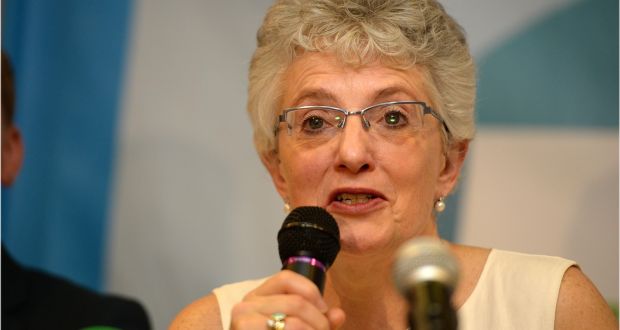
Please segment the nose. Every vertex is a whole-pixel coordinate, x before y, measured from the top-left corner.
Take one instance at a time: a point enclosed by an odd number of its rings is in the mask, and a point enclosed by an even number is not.
[[[373,158],[374,154],[372,141],[368,131],[364,127],[363,120],[360,115],[348,116],[346,124],[342,129],[338,137],[338,147],[335,164],[338,170],[344,170],[356,174],[365,171],[371,171],[374,167],[374,163]]]

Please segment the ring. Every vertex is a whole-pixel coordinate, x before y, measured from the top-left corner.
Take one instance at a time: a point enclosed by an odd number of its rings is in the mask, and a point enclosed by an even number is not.
[[[285,322],[286,314],[278,312],[276,312],[271,315],[271,316],[267,321],[267,325],[268,329],[273,330],[284,330],[285,328]]]

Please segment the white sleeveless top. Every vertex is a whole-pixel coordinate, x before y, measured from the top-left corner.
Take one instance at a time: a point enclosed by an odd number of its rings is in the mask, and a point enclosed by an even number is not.
[[[525,254],[493,249],[490,253],[476,286],[466,301],[458,311],[459,323],[459,329],[464,330],[497,329],[554,329],[555,311],[559,290],[564,273],[571,266],[577,264],[573,261],[557,257]],[[262,284],[267,278],[245,281],[222,286],[212,290],[218,300],[223,329],[229,329],[231,311],[234,305],[242,300],[247,293]]]

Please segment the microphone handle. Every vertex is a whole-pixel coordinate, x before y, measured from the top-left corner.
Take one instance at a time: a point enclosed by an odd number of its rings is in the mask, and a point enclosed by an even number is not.
[[[409,319],[410,330],[456,330],[458,326],[457,316],[450,299],[452,294],[452,290],[444,284],[433,281],[419,282],[411,288],[409,295],[409,300],[411,304]]]
[[[282,269],[290,270],[304,276],[312,281],[318,288],[321,294],[323,294],[325,279],[325,273],[326,269],[321,262],[314,258],[310,257],[302,256],[296,257],[290,257],[288,261],[284,263]]]

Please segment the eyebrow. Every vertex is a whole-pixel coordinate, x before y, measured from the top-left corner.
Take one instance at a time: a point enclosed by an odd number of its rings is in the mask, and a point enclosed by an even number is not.
[[[391,87],[388,87],[379,91],[374,97],[374,101],[379,101],[388,99],[398,94],[405,94],[410,95],[411,93],[400,87],[395,86]],[[411,95],[414,100],[418,97],[417,96]]]

